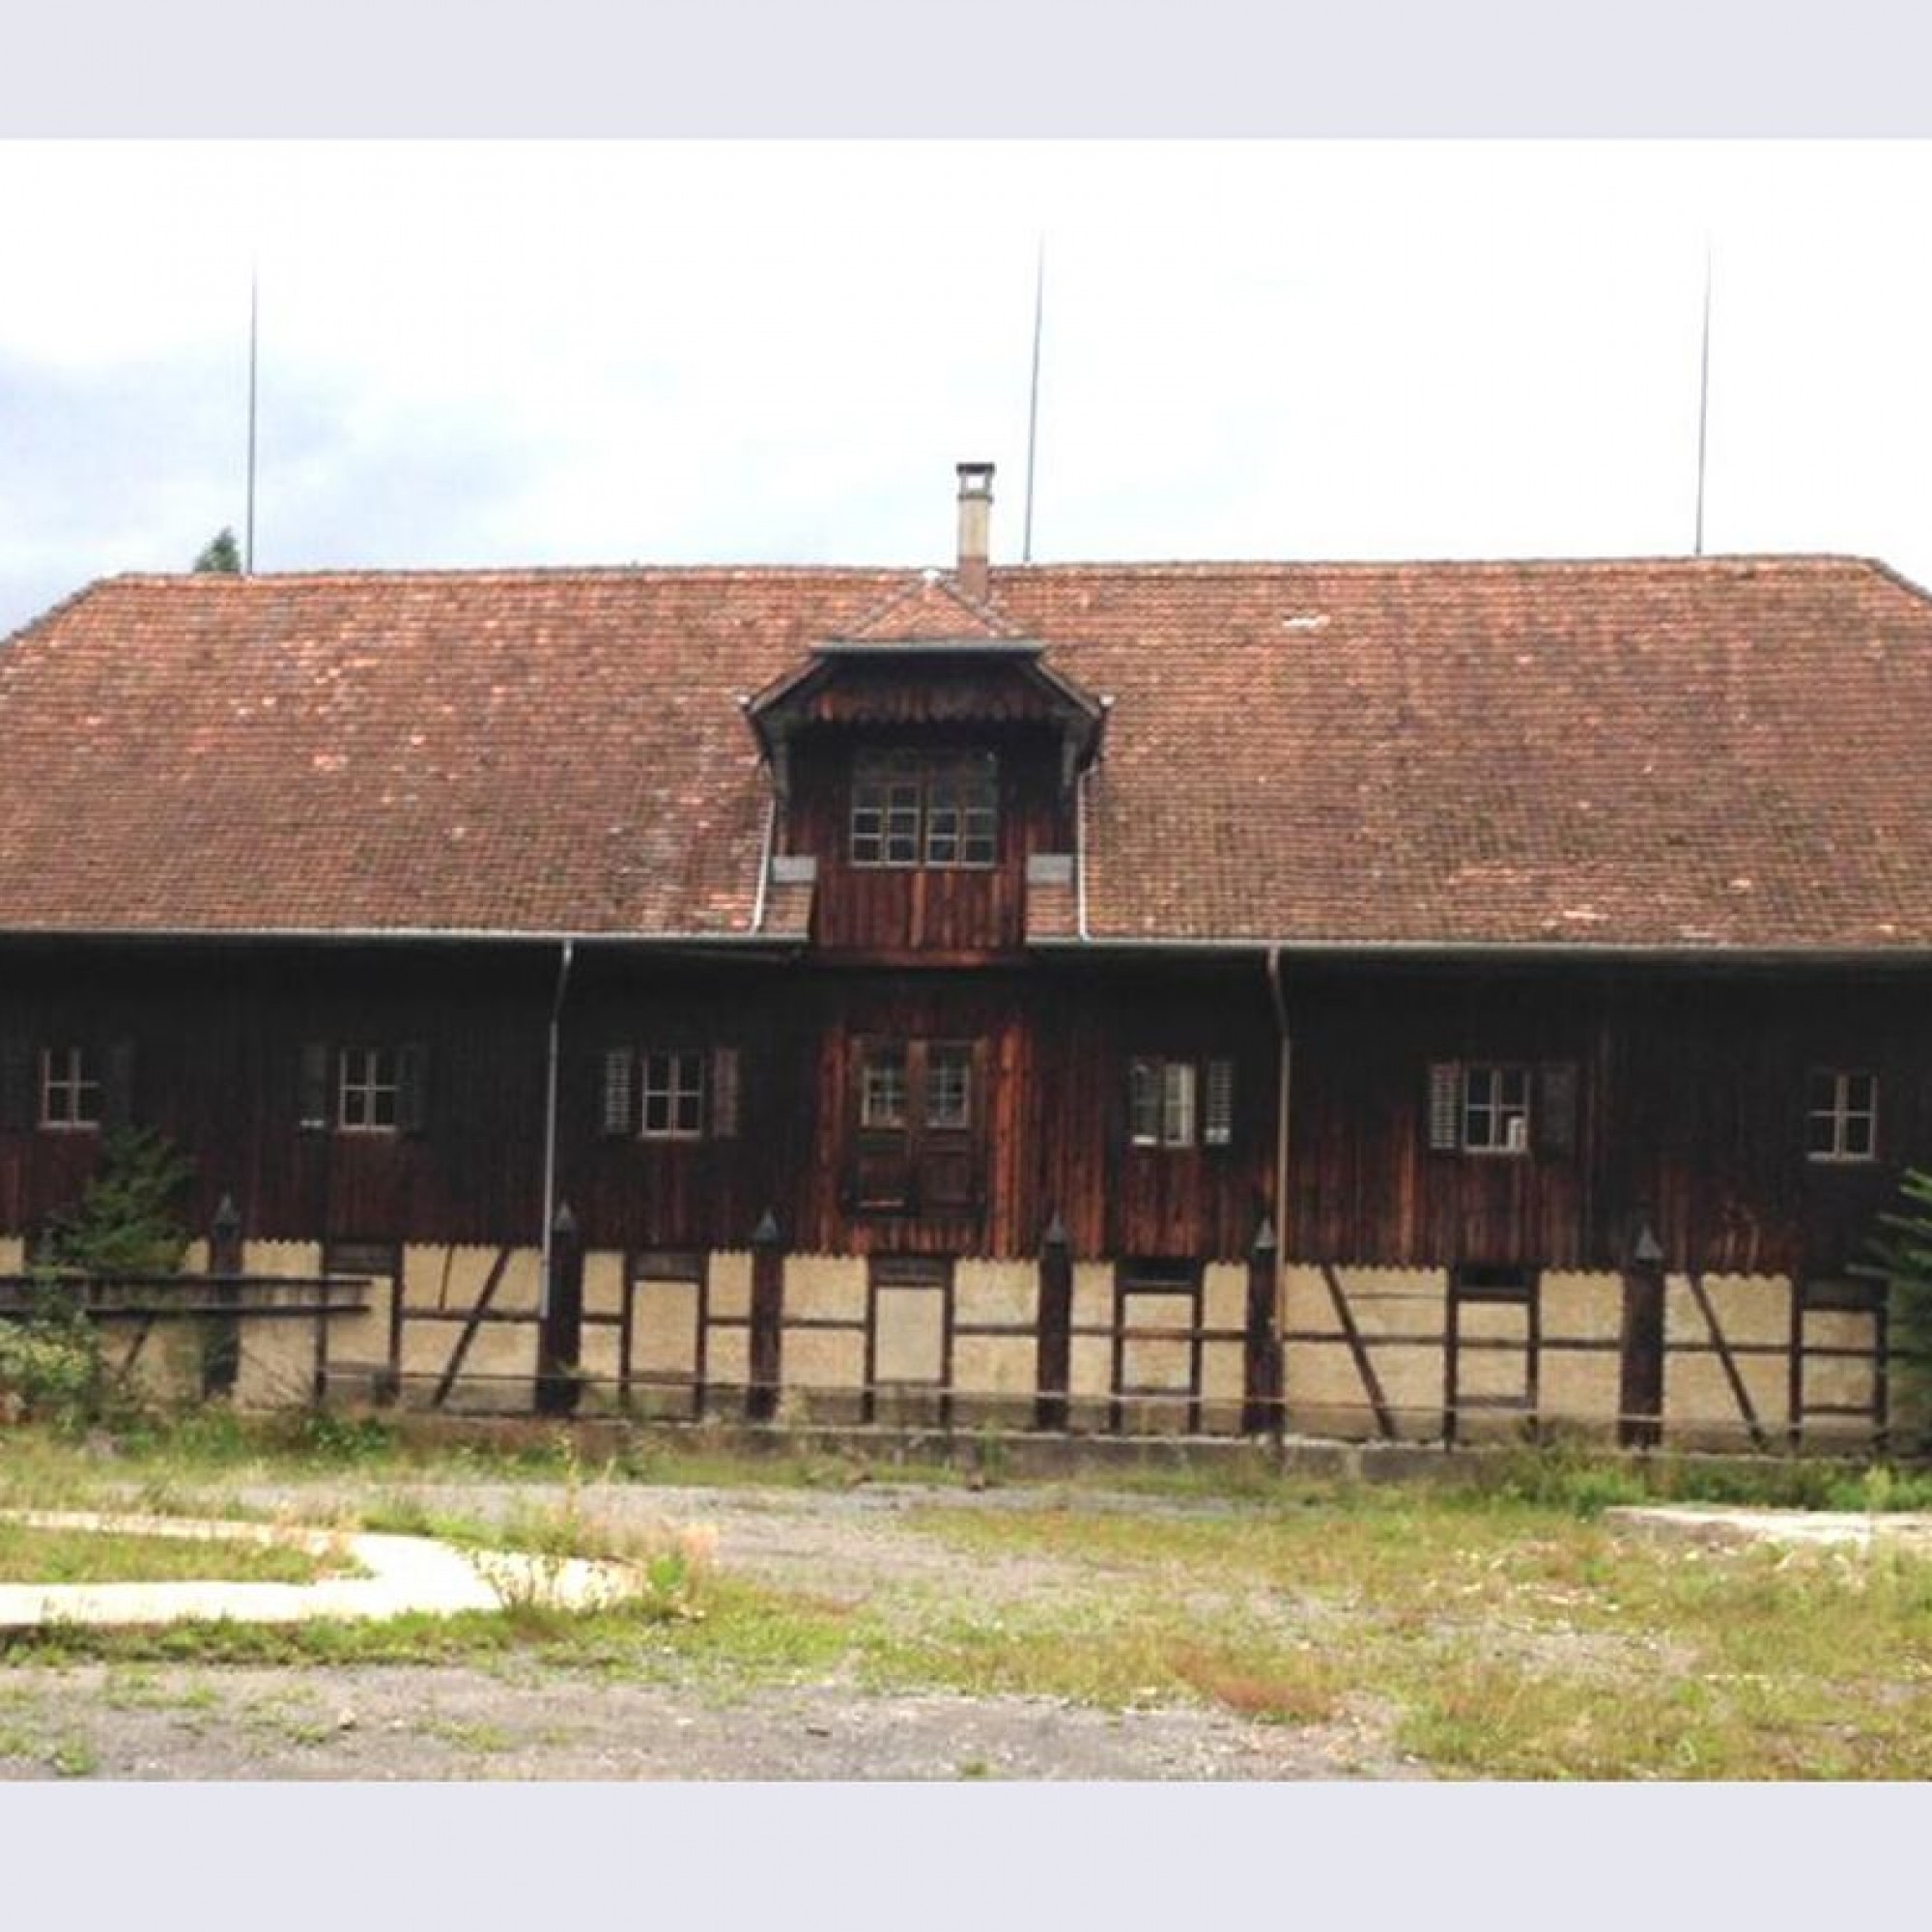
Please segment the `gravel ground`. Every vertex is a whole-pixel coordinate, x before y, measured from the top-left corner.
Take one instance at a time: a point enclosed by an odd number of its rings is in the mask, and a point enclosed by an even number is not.
[[[1048,1698],[879,1693],[836,1681],[722,1690],[715,1681],[624,1682],[522,1660],[490,1666],[20,1665],[0,1672],[0,1778],[225,1779],[671,1779],[823,1780],[981,1778],[1045,1780],[1396,1778],[1422,1775],[1394,1753],[1373,1714],[1320,1727],[1255,1723],[1224,1711],[1171,1707],[1101,1712]],[[1094,1571],[1039,1557],[985,1560],[919,1533],[909,1515],[934,1492],[879,1486],[844,1491],[682,1491],[618,1485],[581,1492],[581,1507],[618,1524],[715,1523],[720,1571],[806,1592],[822,1602],[863,1604],[883,1591],[993,1610],[1060,1591],[1093,1591]],[[563,1491],[523,1484],[384,1490],[452,1514],[496,1520],[562,1503]],[[243,1502],[318,1520],[369,1498],[366,1489],[243,1490]],[[1009,1508],[1017,1494],[945,1491],[948,1507]],[[1083,1497],[1079,1507],[1214,1508]]]

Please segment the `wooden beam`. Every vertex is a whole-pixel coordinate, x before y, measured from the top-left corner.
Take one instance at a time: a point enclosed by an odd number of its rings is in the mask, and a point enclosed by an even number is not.
[[[1755,1448],[1768,1447],[1766,1435],[1732,1350],[1719,1325],[1714,1306],[1704,1286],[1700,1272],[1691,1269],[1687,1275],[1687,1280],[1709,1330],[1714,1348]]]
[[[505,1273],[514,1249],[507,1245],[501,1248],[471,1309],[432,1397],[432,1407],[442,1407],[452,1390],[465,1358]],[[399,1273],[394,1288],[398,1310],[401,1306],[403,1284]]]
[[[1359,1377],[1367,1393],[1380,1435],[1386,1439],[1393,1439],[1395,1433],[1391,1410],[1333,1265],[1325,1263],[1321,1264],[1321,1273]]]

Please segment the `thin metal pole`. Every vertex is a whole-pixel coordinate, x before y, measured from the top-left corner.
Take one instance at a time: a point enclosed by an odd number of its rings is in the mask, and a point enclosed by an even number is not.
[[[251,266],[246,473],[246,509],[243,573],[252,575],[254,569],[257,430],[258,305],[258,275]]]
[[[1039,237],[1037,257],[1036,304],[1030,393],[1023,549],[1023,562],[1032,562],[1035,467],[1041,343],[1043,317],[1044,236]]]
[[[1697,453],[1694,554],[1702,556],[1704,549],[1704,526],[1712,283],[1712,246],[1707,237],[1703,304]]]

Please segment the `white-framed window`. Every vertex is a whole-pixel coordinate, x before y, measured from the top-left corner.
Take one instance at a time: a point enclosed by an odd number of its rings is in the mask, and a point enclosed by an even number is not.
[[[1808,1075],[1805,1122],[1805,1150],[1807,1160],[1823,1163],[1866,1163],[1876,1159],[1877,1076],[1868,1070],[1815,1068]]]
[[[869,1131],[898,1131],[907,1126],[909,1084],[906,1048],[902,1042],[882,1041],[871,1044],[862,1062],[860,1107],[860,1127]]]
[[[599,1122],[604,1135],[659,1141],[736,1138],[738,1132],[740,1058],[737,1046],[669,1047],[612,1045],[603,1051]]]
[[[849,827],[849,856],[853,866],[870,867],[984,868],[996,864],[998,853],[998,765],[992,753],[933,753],[898,750],[862,753],[854,760]]]
[[[641,1134],[645,1139],[695,1139],[702,1136],[704,1118],[704,1056],[696,1050],[647,1050],[640,1055],[642,1110]]]
[[[340,1050],[337,1094],[337,1126],[344,1131],[392,1131],[398,1126],[399,1069],[397,1049],[389,1046],[347,1045]]]
[[[934,1214],[973,1211],[980,1204],[982,1179],[979,1124],[986,1077],[983,1041],[861,1035],[852,1041],[848,1200],[857,1210]]]
[[[1471,1064],[1463,1066],[1461,1117],[1461,1146],[1464,1151],[1477,1153],[1524,1154],[1530,1151],[1530,1068],[1521,1065]]]
[[[40,1056],[40,1094],[39,1124],[47,1129],[81,1129],[98,1127],[101,1123],[103,1091],[100,1070],[93,1053],[83,1045],[69,1045],[42,1048]]]
[[[1149,1148],[1190,1148],[1199,1143],[1212,1148],[1231,1145],[1233,1137],[1233,1061],[1219,1058],[1197,1063],[1192,1059],[1138,1055],[1129,1062],[1128,1094],[1128,1133],[1131,1146]],[[1205,1091],[1205,1109],[1197,1104]]]
[[[924,1122],[929,1129],[964,1130],[972,1125],[972,1093],[973,1048],[969,1043],[934,1042],[927,1045],[925,1064]]]

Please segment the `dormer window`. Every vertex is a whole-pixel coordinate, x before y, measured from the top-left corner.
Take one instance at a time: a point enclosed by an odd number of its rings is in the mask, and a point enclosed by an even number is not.
[[[898,750],[859,753],[853,765],[849,850],[854,867],[952,868],[991,867],[996,863],[998,838],[998,765],[991,753],[934,753]]]

